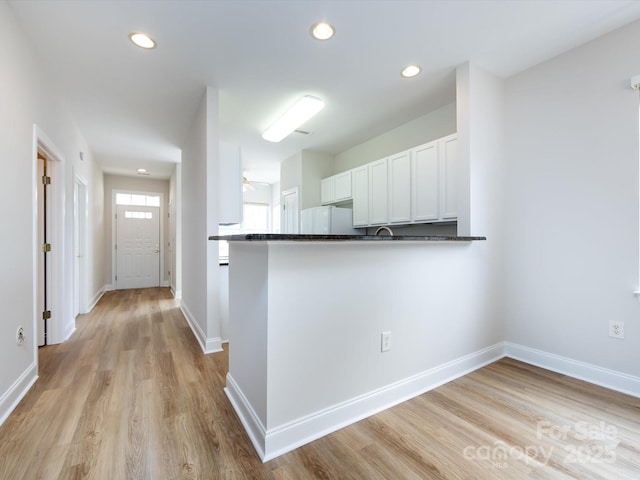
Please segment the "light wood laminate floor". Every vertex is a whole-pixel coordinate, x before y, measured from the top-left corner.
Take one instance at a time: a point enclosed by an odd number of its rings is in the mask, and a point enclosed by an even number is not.
[[[506,358],[407,402],[334,433],[265,464],[261,463],[223,391],[228,353],[204,355],[167,288],[107,292],[92,313],[78,317],[77,330],[67,343],[40,349],[40,378],[0,429],[0,479],[234,479],[600,479],[640,479],[640,400]]]

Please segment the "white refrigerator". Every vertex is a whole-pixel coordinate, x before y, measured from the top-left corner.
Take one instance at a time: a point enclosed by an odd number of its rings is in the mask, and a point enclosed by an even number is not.
[[[339,234],[358,235],[362,233],[353,228],[352,209],[335,207],[336,206],[322,206],[306,209],[301,211],[301,219],[300,234]]]

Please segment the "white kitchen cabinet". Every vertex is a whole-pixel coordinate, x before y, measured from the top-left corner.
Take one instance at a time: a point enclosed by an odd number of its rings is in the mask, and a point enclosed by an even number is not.
[[[334,203],[335,199],[335,178],[333,175],[332,177],[328,177],[321,180],[321,201],[322,205],[326,205]]]
[[[389,190],[388,193],[389,223],[404,224],[411,222],[411,192],[412,188],[411,175],[411,163],[412,151],[405,151],[387,158],[389,180],[388,185]]]
[[[439,219],[444,221],[457,219],[457,172],[458,165],[457,144],[457,135],[454,134],[443,138],[439,140],[439,161],[440,175],[439,179],[440,189],[440,196],[439,201],[440,205],[439,214]]]
[[[347,171],[321,180],[321,204],[326,205],[348,201],[352,199],[352,186],[351,171]]]
[[[347,171],[334,176],[335,180],[335,202],[340,202],[348,200],[352,198],[352,171]]]
[[[421,222],[434,221],[438,220],[439,214],[438,208],[439,204],[439,172],[438,149],[439,143],[436,141],[418,147],[413,149],[412,162],[411,182],[412,186],[412,222]]]
[[[354,227],[365,227],[369,225],[369,169],[368,164],[351,170],[353,207],[353,223]]]
[[[412,150],[412,223],[452,221],[457,219],[457,134],[448,136],[418,147]]]
[[[386,158],[369,164],[369,223],[373,226],[387,224],[389,219],[388,204],[388,163]]]
[[[323,205],[352,200],[354,227],[358,228],[385,225],[397,225],[423,223],[450,222],[457,220],[457,133],[448,136],[322,180],[321,188]]]

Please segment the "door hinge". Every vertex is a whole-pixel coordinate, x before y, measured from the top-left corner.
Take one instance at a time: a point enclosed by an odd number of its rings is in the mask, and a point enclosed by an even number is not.
[[[42,319],[45,320],[50,319],[51,317],[51,312],[50,310],[46,310],[42,312]]]
[[[51,251],[51,244],[49,243],[43,243],[41,249],[42,247],[42,252],[46,253]]]
[[[41,180],[43,185],[47,185],[51,184],[51,177],[44,175],[43,175]]]

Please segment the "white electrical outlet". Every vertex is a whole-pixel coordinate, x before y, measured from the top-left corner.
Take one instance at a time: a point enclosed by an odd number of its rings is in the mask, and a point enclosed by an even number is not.
[[[19,327],[17,332],[16,337],[17,345],[22,346],[26,342],[26,338],[24,334],[24,330],[23,327]]]
[[[381,351],[384,352],[391,350],[391,333],[392,332],[388,331],[386,332],[382,332],[381,335]]]
[[[609,336],[613,338],[622,339],[624,339],[624,322],[616,321],[609,321]]]

